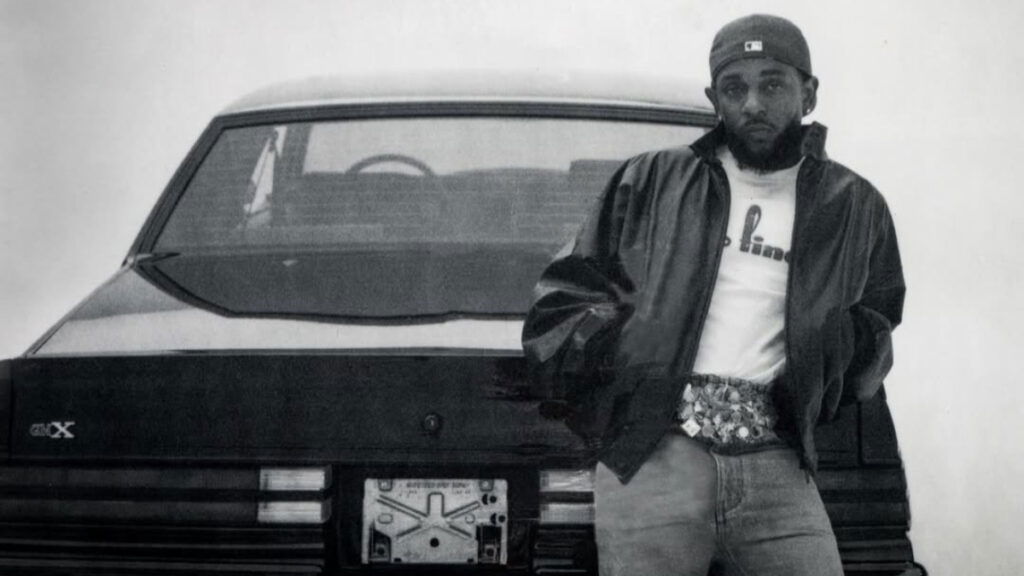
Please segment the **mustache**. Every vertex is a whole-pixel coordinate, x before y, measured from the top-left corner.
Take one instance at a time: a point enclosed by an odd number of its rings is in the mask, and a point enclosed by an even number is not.
[[[743,123],[740,128],[744,130],[754,128],[766,128],[774,130],[776,126],[770,122],[762,119],[752,119]]]

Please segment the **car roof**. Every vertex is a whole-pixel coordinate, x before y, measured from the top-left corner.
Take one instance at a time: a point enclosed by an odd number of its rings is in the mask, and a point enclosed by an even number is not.
[[[318,77],[279,83],[257,90],[237,100],[222,111],[220,115],[287,109],[350,104],[419,102],[518,102],[563,103],[636,107],[712,113],[712,109],[705,98],[702,85],[698,82],[670,76],[658,77],[587,72],[554,72],[478,70],[474,71],[445,71]]]

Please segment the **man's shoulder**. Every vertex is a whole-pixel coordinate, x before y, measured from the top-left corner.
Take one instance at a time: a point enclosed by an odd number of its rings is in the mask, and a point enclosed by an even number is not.
[[[682,172],[692,167],[699,159],[689,145],[682,145],[647,151],[636,155],[626,160],[622,168],[621,181],[641,184],[661,179],[666,175],[675,172]]]
[[[842,163],[830,158],[824,161],[825,169],[824,177],[826,181],[825,191],[831,195],[841,195],[854,202],[885,207],[886,202],[882,194],[872,182],[854,170]]]
[[[689,144],[676,146],[652,150],[644,152],[633,157],[628,160],[626,164],[638,165],[648,167],[656,167],[696,161],[697,156]]]

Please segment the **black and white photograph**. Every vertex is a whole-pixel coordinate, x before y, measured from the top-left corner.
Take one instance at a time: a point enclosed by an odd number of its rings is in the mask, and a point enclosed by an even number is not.
[[[1004,576],[1023,569],[1024,393],[1014,367],[1024,341],[1024,204],[1013,159],[1024,150],[1023,6],[1010,1],[610,0],[0,0],[0,556],[0,575],[231,574],[541,576]]]

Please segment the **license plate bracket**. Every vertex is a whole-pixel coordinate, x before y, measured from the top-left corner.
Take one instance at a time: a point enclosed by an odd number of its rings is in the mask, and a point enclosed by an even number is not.
[[[367,478],[364,483],[362,526],[362,563],[367,564],[506,564],[508,531],[508,487],[505,479],[463,479]]]

